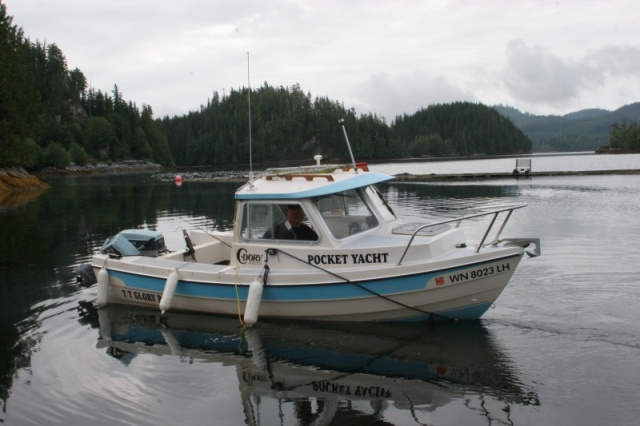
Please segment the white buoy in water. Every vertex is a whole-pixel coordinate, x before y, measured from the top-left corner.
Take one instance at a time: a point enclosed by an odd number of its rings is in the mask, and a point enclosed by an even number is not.
[[[109,275],[105,265],[103,265],[98,274],[97,281],[97,297],[96,301],[98,306],[101,307],[105,306],[107,304],[109,285]]]
[[[244,323],[249,326],[251,326],[257,323],[259,311],[263,290],[263,286],[262,277],[258,277],[250,284],[244,315]]]
[[[166,281],[164,289],[161,300],[159,306],[161,313],[165,313],[170,307],[176,290],[177,284],[179,279],[177,271],[174,270],[172,273],[170,273]]]

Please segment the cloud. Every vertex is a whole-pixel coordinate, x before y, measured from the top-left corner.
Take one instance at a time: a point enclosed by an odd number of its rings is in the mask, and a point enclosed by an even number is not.
[[[504,74],[504,82],[507,89],[514,98],[529,103],[564,103],[578,97],[582,88],[599,86],[604,83],[603,73],[584,61],[576,62],[562,58],[540,47],[530,47],[521,40],[511,40],[507,45],[507,64]]]
[[[637,71],[640,67],[640,49],[632,46],[610,45],[592,51],[577,59],[559,56],[541,47],[528,45],[519,38],[508,42],[506,49],[506,66],[502,73],[502,83],[517,104],[521,102],[531,105],[547,104],[557,107],[570,105],[579,99],[600,93],[607,87],[613,93],[613,88],[623,80],[627,81],[636,87],[640,81],[640,75]]]
[[[466,92],[452,81],[442,75],[428,74],[418,69],[410,73],[404,73],[390,74],[385,72],[372,74],[356,91],[359,105],[355,108],[359,111],[372,111],[390,120],[403,113],[412,114],[421,109],[433,104],[461,101],[475,101],[474,96]]]
[[[246,52],[251,52],[251,82],[254,87],[266,82],[274,86],[299,84],[305,92],[339,101],[360,114],[371,112],[390,120],[404,113],[410,114],[431,104],[464,101],[507,104],[536,113],[564,113],[588,107],[616,108],[626,103],[637,102],[640,91],[640,52],[637,19],[640,3],[566,0],[470,2],[461,0],[392,1],[378,0],[328,0],[321,2],[302,0],[245,1],[211,0],[135,0],[62,0],[0,0],[9,4],[8,11],[31,39],[56,43],[65,54],[69,67],[81,69],[93,87],[110,93],[116,83],[126,99],[153,106],[157,115],[185,113],[198,108],[216,91],[221,93],[247,84]]]
[[[640,71],[640,48],[631,46],[607,45],[586,56],[585,60],[590,63],[601,72],[609,74],[612,76],[635,76],[640,78],[639,69]]]

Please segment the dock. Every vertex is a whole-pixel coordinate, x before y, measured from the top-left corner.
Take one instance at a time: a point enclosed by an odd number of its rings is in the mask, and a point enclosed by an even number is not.
[[[640,174],[640,169],[623,169],[619,170],[600,170],[578,171],[552,171],[530,172],[525,174],[510,172],[507,173],[503,172],[464,173],[444,174],[427,174],[419,175],[404,173],[394,175],[397,181],[425,181],[448,180],[465,180],[488,179],[530,179],[536,177],[563,176],[583,176],[606,175],[635,175]]]

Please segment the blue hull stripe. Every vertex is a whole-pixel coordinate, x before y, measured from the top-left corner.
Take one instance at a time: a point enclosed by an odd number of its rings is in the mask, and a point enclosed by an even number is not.
[[[262,301],[296,301],[335,300],[367,297],[371,297],[372,293],[362,288],[363,287],[381,295],[389,295],[407,292],[423,290],[429,280],[441,275],[484,264],[509,259],[518,255],[511,256],[470,265],[420,274],[365,281],[347,283],[304,285],[267,285],[264,289]],[[246,300],[248,292],[248,285],[238,285],[236,294],[236,286],[231,284],[199,283],[180,280],[176,289],[176,295],[217,299],[236,300],[238,294],[241,300]],[[165,280],[157,278],[110,270],[110,275],[124,282],[128,287],[157,292],[162,292],[165,285]]]

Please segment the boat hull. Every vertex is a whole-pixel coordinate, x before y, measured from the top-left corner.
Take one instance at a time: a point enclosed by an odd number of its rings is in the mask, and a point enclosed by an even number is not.
[[[259,313],[261,318],[290,318],[327,321],[422,321],[436,319],[478,319],[493,304],[508,283],[522,257],[523,249],[513,248],[488,257],[479,257],[470,261],[449,262],[446,266],[420,270],[400,266],[390,267],[376,278],[357,279],[358,274],[345,274],[331,282],[326,282],[327,274],[311,273],[301,274],[297,283],[290,273],[280,275],[273,270],[263,290]],[[227,315],[240,315],[244,314],[251,275],[228,267],[210,268],[210,272],[181,270],[171,301],[170,310]],[[108,302],[160,307],[171,268],[152,268],[105,258],[109,275]],[[94,264],[96,275],[103,265]]]

